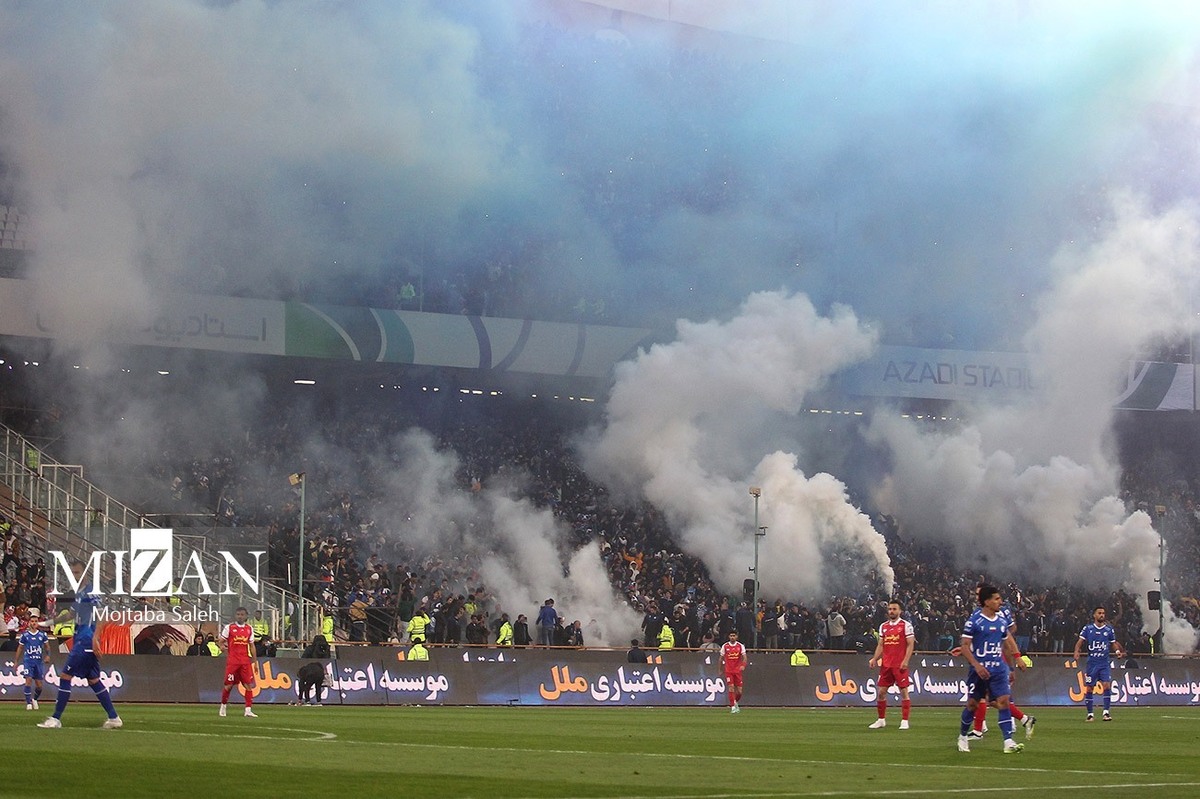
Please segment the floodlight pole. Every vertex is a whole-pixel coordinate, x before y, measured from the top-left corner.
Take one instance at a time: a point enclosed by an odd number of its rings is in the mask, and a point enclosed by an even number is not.
[[[759,539],[765,536],[767,527],[759,527],[759,500],[761,496],[761,488],[757,486],[751,486],[748,491],[754,499],[754,564],[752,568],[754,576],[753,604],[751,610],[753,616],[757,622],[757,611],[759,588]],[[758,634],[757,623],[754,628],[754,639],[751,646],[758,647]]]
[[[1159,574],[1158,578],[1159,588],[1158,626],[1159,644],[1161,649],[1165,637],[1164,630],[1164,604],[1166,600],[1165,586],[1163,582],[1165,558],[1165,540],[1163,536],[1165,529],[1159,529]],[[1165,508],[1159,514],[1161,528],[1165,528]]]
[[[303,471],[299,475],[300,487],[299,539],[298,582],[297,592],[298,596],[298,605],[297,612],[299,625],[297,629],[299,638],[304,639],[307,629],[305,615],[306,607],[303,594],[303,584],[304,562],[306,549],[305,542],[306,490],[306,475]]]

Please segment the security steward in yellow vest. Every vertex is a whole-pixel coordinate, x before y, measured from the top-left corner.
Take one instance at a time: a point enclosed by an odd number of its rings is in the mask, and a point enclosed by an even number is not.
[[[424,645],[424,640],[423,636],[419,636],[413,639],[413,643],[407,655],[407,660],[420,661],[429,661],[429,651]]]
[[[504,647],[509,647],[513,646],[514,638],[514,632],[507,613],[501,615],[502,622],[499,628],[496,642],[497,646]]]
[[[426,635],[426,628],[430,624],[431,619],[427,612],[426,607],[421,605],[408,623],[406,630],[410,641],[416,641],[418,637],[424,640]]]
[[[255,617],[249,620],[250,625],[255,635],[255,639],[269,638],[270,628],[269,623],[266,619],[262,617],[262,609],[255,610]]]
[[[60,642],[64,642],[69,639],[73,638],[75,628],[73,616],[66,616],[55,623],[52,629],[52,633]]]
[[[668,624],[664,623],[660,631],[658,640],[659,644],[659,650],[669,650],[674,648],[675,642],[674,633]]]
[[[263,618],[263,608],[258,608],[254,613],[254,618],[250,620],[250,629],[254,631],[254,653],[259,657],[266,657],[266,644],[270,643],[271,639],[271,622]]]
[[[326,608],[321,620],[321,633],[330,644],[334,643],[334,618],[332,609]]]

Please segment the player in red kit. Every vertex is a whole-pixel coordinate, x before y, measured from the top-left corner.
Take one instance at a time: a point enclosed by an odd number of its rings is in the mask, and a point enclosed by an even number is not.
[[[245,688],[245,717],[257,718],[252,709],[253,692],[255,681],[253,669],[254,659],[254,630],[248,622],[248,610],[244,607],[238,607],[235,612],[235,621],[225,626],[221,632],[221,640],[227,651],[226,671],[223,685],[219,715],[224,718],[227,714],[227,703],[234,686],[240,683]]]
[[[742,695],[743,685],[743,676],[747,661],[747,652],[745,647],[738,639],[738,633],[730,630],[728,642],[722,646],[720,659],[724,672],[724,677],[728,690],[728,694],[731,713],[740,713],[739,701]]]
[[[877,703],[878,719],[868,726],[871,730],[886,727],[887,689],[894,685],[900,689],[902,718],[899,726],[901,730],[909,729],[909,714],[910,710],[908,665],[915,647],[915,634],[912,624],[901,617],[902,607],[898,601],[890,601],[887,607],[887,620],[880,625],[877,646],[868,665],[881,668],[877,684]]]

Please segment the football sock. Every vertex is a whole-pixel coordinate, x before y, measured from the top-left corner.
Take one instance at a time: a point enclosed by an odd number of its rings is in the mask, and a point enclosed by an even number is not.
[[[974,722],[973,726],[976,731],[982,732],[983,726],[987,711],[987,705],[981,702],[977,707],[974,713]]]
[[[60,678],[59,688],[56,703],[56,707],[53,715],[56,719],[61,717],[71,697],[71,677],[65,675]]]
[[[43,690],[42,686],[38,685],[34,690],[33,698],[37,701],[41,697]]]
[[[1026,716],[1014,703],[1013,705],[1010,701],[1009,708],[1012,716],[1015,721],[1019,722]]]
[[[974,717],[974,711],[968,708],[964,708],[961,715],[960,734],[961,735],[965,736],[971,728]]]
[[[1105,712],[1108,712],[1110,710],[1111,696],[1111,692],[1106,691],[1103,700],[1103,707]]]
[[[224,705],[228,704],[229,697],[231,692],[231,686],[227,686],[222,690],[221,697],[221,704]]]
[[[110,719],[117,718],[118,715],[113,704],[107,688],[100,681],[91,686],[97,697]]]
[[[882,719],[885,718],[886,712],[887,703],[886,699],[877,701],[877,708],[878,718]]]
[[[911,701],[907,699],[903,699],[901,704],[902,714],[902,720],[908,720],[911,705]]]
[[[24,693],[26,704],[31,704],[32,700],[32,689],[30,685],[26,684],[24,687]]]
[[[1093,715],[1093,695],[1090,689],[1087,689],[1086,698],[1086,710],[1088,715]]]
[[[1014,722],[1010,711],[1007,707],[999,708],[998,715],[998,723],[1005,740],[1010,740],[1013,734]]]

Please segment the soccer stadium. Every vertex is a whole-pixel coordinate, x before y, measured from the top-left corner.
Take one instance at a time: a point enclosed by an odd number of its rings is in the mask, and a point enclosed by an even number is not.
[[[0,796],[255,796],[780,797],[1071,794],[1192,797],[1200,793],[1200,454],[1200,136],[1200,12],[1176,4],[774,0],[523,0],[268,3],[257,0],[116,1],[54,8],[20,2],[0,10],[0,508],[6,658],[0,658],[0,725],[29,762],[0,780]]]

